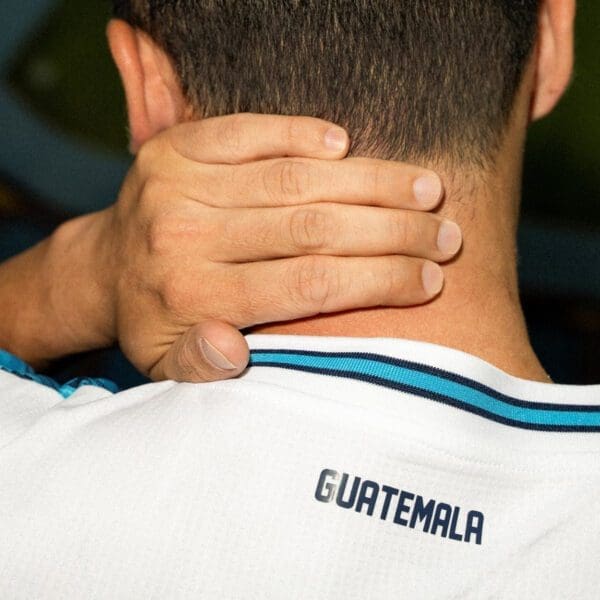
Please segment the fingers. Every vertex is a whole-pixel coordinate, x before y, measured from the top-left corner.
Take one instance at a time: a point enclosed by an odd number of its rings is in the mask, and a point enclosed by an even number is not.
[[[218,166],[209,173],[188,168],[186,177],[189,197],[201,199],[206,204],[223,207],[267,207],[286,206],[324,202],[330,202],[421,210],[430,210],[439,204],[443,195],[443,185],[438,175],[429,170],[398,162],[364,158],[350,158],[340,161],[324,161],[296,158],[263,161],[239,166]],[[201,195],[198,190],[205,190]],[[207,187],[207,177],[210,181]]]
[[[183,156],[193,161],[214,164],[236,164],[269,158],[288,156],[309,157],[323,159],[341,159],[347,154],[349,147],[349,138],[344,129],[323,120],[306,117],[262,115],[256,114],[238,114],[213,118],[177,126],[165,134],[176,151]]]
[[[397,307],[421,304],[427,302],[440,293],[443,286],[443,273],[438,264],[420,259],[392,256],[369,258],[346,258],[323,256],[307,256],[298,258],[270,261],[232,267],[237,270],[238,290],[230,299],[223,299],[222,310],[237,327],[243,328],[262,323],[292,320],[316,315],[360,308],[383,306]]]
[[[297,207],[217,211],[214,218],[221,220],[219,242],[210,255],[212,259],[221,262],[247,262],[308,255],[365,256],[403,255],[430,259],[437,262],[449,260],[459,251],[462,241],[460,228],[454,223],[432,214],[413,211],[324,203]]]
[[[249,350],[244,337],[237,329],[224,323],[216,321],[207,321],[189,329],[175,341],[163,357],[150,372],[150,377],[156,381],[167,379],[183,382],[196,383],[223,380],[238,376],[246,368],[249,358]]]

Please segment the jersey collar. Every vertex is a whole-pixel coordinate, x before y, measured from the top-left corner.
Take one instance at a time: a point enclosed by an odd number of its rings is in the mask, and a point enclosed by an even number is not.
[[[534,382],[514,377],[475,357],[456,350],[426,343],[405,340],[381,338],[336,338],[301,336],[251,335],[247,337],[251,350],[251,370],[271,369],[274,377],[280,377],[281,370],[311,373],[316,377],[333,378],[359,381],[390,390],[397,390],[460,409],[509,426],[542,431],[585,432],[600,432],[600,386],[564,386]]]

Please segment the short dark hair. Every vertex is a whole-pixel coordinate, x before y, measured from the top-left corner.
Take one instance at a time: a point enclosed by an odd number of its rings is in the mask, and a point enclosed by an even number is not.
[[[149,34],[171,57],[185,94],[202,117],[244,112],[311,115],[327,119],[347,127],[354,141],[353,153],[405,160],[487,164],[497,148],[513,108],[515,97],[536,39],[538,0],[114,0],[115,15]]]

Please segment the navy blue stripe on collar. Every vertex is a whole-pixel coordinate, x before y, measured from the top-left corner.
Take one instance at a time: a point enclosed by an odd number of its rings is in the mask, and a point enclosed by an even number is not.
[[[576,405],[530,402],[507,396],[478,382],[456,374],[420,364],[375,354],[260,349],[251,351],[250,366],[255,367],[276,367],[358,380],[416,395],[469,412],[505,425],[532,430],[562,432],[600,432],[600,405]]]

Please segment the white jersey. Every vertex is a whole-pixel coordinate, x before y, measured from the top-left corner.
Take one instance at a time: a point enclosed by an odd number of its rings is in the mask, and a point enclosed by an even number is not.
[[[1,600],[276,599],[597,599],[600,593],[600,388],[537,384],[509,376],[477,358],[442,347],[403,340],[250,336],[253,366],[237,381],[198,385],[162,382],[114,394],[95,386],[83,386],[65,400],[53,389],[0,372],[0,596]]]

